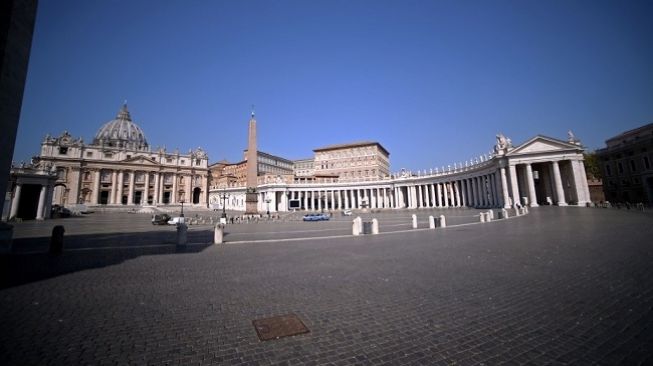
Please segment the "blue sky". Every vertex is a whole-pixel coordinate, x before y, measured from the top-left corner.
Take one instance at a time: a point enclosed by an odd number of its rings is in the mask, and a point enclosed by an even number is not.
[[[390,151],[392,169],[426,169],[472,158],[490,150],[499,131],[518,143],[538,134],[565,139],[569,129],[590,149],[602,147],[606,138],[653,121],[653,2],[649,1],[346,1],[234,1],[40,0],[14,160],[27,160],[36,153],[45,134],[58,135],[65,130],[89,143],[102,124],[114,118],[124,100],[153,148],[160,145],[185,151],[200,146],[208,151],[210,160],[240,160],[247,141],[247,124],[252,103],[256,107],[260,150],[292,159],[311,157],[314,147],[363,140],[377,140]]]

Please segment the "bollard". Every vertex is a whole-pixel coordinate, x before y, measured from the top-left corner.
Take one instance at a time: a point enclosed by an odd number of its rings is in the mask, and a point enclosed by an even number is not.
[[[446,226],[446,219],[444,215],[440,215],[440,223],[442,228],[445,228]]]
[[[490,221],[494,219],[494,212],[493,210],[489,210],[488,213],[488,221]]]
[[[522,213],[526,214],[529,213],[529,209],[528,206],[524,206],[523,208],[524,212]]]
[[[504,208],[504,209],[501,210],[501,214],[502,214],[500,218],[504,218],[503,219],[510,217],[509,216],[508,210]]]
[[[429,216],[429,227],[430,229],[434,229],[436,228],[435,221],[434,217],[433,216]]]
[[[417,228],[417,218],[415,214],[413,214],[412,217],[412,228],[415,229]]]
[[[378,221],[375,217],[373,220],[372,218],[372,234],[374,235],[379,234],[379,228]]]
[[[187,225],[183,223],[178,223],[176,229],[177,227],[177,245],[180,246],[185,246],[187,243]]]
[[[62,253],[63,249],[63,242],[65,229],[63,225],[58,225],[53,227],[50,243],[50,248],[49,252],[52,254],[58,255]]]
[[[352,222],[352,235],[356,236],[360,235],[361,231],[362,221],[360,217],[356,217]]]
[[[521,213],[519,208],[517,207],[514,208],[515,212],[515,216],[520,216]]]
[[[216,224],[214,228],[214,244],[223,244],[224,228],[221,224]]]
[[[485,215],[485,214],[486,213],[482,212],[479,214],[480,222],[486,222]]]

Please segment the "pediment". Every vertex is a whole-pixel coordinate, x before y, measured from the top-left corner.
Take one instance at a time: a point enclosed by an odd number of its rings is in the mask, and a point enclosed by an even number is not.
[[[147,166],[160,166],[160,164],[152,159],[152,158],[144,156],[134,156],[127,159],[125,159],[121,162],[130,163],[135,163]]]
[[[565,151],[582,149],[581,147],[567,142],[543,136],[536,136],[510,151],[507,155],[526,154],[536,154],[550,152]]]

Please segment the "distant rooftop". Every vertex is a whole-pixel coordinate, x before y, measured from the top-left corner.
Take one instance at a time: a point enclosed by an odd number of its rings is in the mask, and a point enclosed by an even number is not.
[[[380,143],[372,141],[361,141],[357,142],[329,145],[319,148],[313,149],[314,152],[342,149],[360,147],[375,145],[379,147],[385,154],[389,155],[389,153]]]

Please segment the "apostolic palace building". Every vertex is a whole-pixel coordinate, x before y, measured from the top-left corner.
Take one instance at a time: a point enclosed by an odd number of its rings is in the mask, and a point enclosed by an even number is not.
[[[87,144],[65,132],[58,137],[45,136],[39,154],[28,171],[14,166],[9,186],[10,211],[2,218],[48,218],[51,204],[70,206],[82,204],[99,208],[133,208],[146,205],[163,207],[185,203],[199,208],[226,209],[250,213],[283,212],[297,210],[315,211],[370,208],[375,209],[407,209],[456,207],[507,208],[519,205],[575,205],[584,206],[590,199],[583,161],[583,147],[570,131],[566,141],[539,135],[516,146],[502,134],[497,135],[493,152],[470,161],[414,172],[404,170],[394,173],[390,171],[390,154],[379,142],[369,141],[332,145],[314,149],[314,157],[294,161],[259,151],[256,145],[256,120],[253,112],[250,119],[249,139],[243,162],[231,163],[222,160],[209,166],[207,155],[200,147],[185,154],[163,148],[151,149],[143,131],[132,119],[126,105],[122,106],[116,118],[102,125],[91,143]],[[31,207],[20,209],[22,201]],[[256,160],[252,168],[247,160]]]

